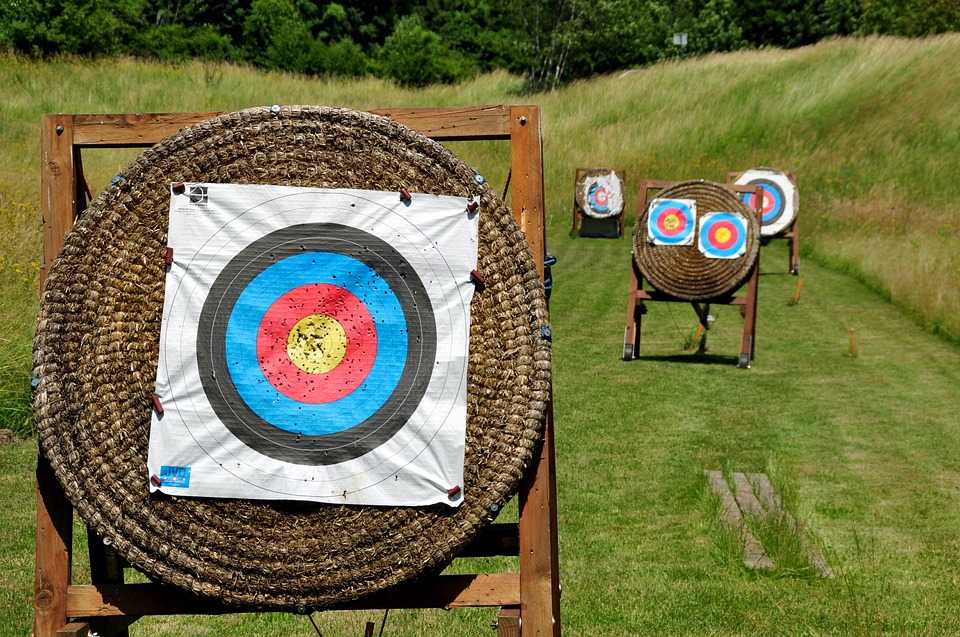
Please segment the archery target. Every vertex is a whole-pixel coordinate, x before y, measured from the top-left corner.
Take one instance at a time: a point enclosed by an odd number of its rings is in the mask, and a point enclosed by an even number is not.
[[[654,245],[665,245],[680,246],[693,244],[696,224],[696,201],[691,199],[664,199],[658,198],[652,200],[649,205],[649,213],[647,217],[648,238]]]
[[[305,500],[337,503],[412,506],[463,501],[448,498],[447,490],[462,483],[466,414],[466,378],[472,284],[469,277],[477,262],[477,215],[466,215],[466,198],[416,194],[407,206],[392,192],[207,184],[203,205],[185,196],[171,196],[169,241],[175,257],[167,277],[156,387],[165,410],[153,416],[147,467],[161,482],[150,489],[182,495]]]
[[[613,171],[605,174],[588,175],[582,182],[582,197],[584,214],[591,217],[601,219],[617,216],[623,212],[623,198],[621,181]]]
[[[698,247],[701,253],[708,258],[717,259],[735,259],[746,253],[747,239],[747,221],[742,215],[732,212],[714,212],[703,215],[700,223]]]
[[[751,169],[742,174],[736,181],[736,185],[757,185],[763,189],[761,236],[775,236],[790,227],[795,219],[798,207],[798,194],[796,186],[790,178],[782,172],[770,169]],[[751,211],[755,210],[756,193],[742,193],[741,200]]]

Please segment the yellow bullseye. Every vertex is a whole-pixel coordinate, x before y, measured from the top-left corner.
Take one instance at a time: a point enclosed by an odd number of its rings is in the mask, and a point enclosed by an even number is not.
[[[680,220],[678,216],[674,213],[670,213],[665,216],[663,223],[664,227],[668,230],[672,231],[676,229],[680,224]]]
[[[732,234],[729,228],[722,227],[718,228],[715,234],[715,238],[719,243],[723,244],[728,242],[731,238]]]
[[[343,327],[335,318],[321,314],[312,314],[298,321],[288,334],[287,343],[287,352],[290,359],[300,370],[312,374],[323,374],[331,371],[344,359],[347,346],[347,337]]]

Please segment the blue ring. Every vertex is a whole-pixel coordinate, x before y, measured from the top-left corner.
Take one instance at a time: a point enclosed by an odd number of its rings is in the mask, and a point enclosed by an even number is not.
[[[592,210],[598,213],[605,214],[610,211],[609,205],[606,204],[602,205],[595,200],[596,191],[599,187],[599,183],[595,181],[591,185],[588,192],[588,204]]]
[[[700,248],[707,256],[722,257],[730,257],[735,255],[744,247],[746,240],[747,225],[741,216],[726,212],[722,212],[709,217],[706,221],[701,223],[699,238]],[[710,228],[717,222],[728,221],[740,229],[738,241],[726,249],[718,249],[706,243]]]
[[[312,436],[338,433],[365,421],[387,401],[401,377],[407,355],[408,334],[404,314],[399,301],[387,282],[366,264],[349,256],[328,252],[307,252],[280,260],[257,275],[239,295],[228,320],[225,336],[226,360],[233,384],[250,409],[266,422],[289,432]],[[292,289],[309,284],[328,284],[342,287],[356,296],[367,308],[377,329],[377,350],[373,366],[367,377],[354,391],[335,401],[315,404],[298,402],[280,393],[265,377],[259,363],[256,348],[258,329],[266,312],[275,300]]]
[[[675,245],[683,243],[693,234],[695,227],[695,219],[689,205],[678,200],[664,200],[659,203],[652,209],[648,218],[648,232],[659,242],[670,245]],[[683,234],[674,236],[664,235],[657,227],[657,221],[661,213],[667,208],[672,209],[677,209],[681,211],[686,221],[686,230]]]
[[[780,190],[776,188],[769,182],[765,180],[750,181],[749,185],[758,185],[767,193],[773,197],[774,204],[769,213],[763,213],[761,222],[765,225],[769,224],[781,215],[783,211],[783,201]],[[752,211],[750,204],[750,193],[742,193],[741,198],[742,202]]]

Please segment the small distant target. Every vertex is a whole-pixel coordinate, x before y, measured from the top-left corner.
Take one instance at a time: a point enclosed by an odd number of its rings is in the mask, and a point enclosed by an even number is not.
[[[798,206],[796,187],[790,178],[782,172],[770,169],[753,169],[747,171],[737,179],[736,184],[741,185],[753,185],[761,187],[763,191],[761,207],[762,215],[761,236],[776,236],[791,226],[795,218]],[[744,204],[753,212],[756,208],[756,193],[744,193],[740,196]]]
[[[696,224],[696,201],[691,199],[654,199],[650,205],[647,221],[648,238],[654,245],[668,245],[677,246],[693,244]]]
[[[746,254],[748,225],[746,219],[739,214],[732,212],[715,212],[706,214],[702,217],[699,233],[698,247],[701,253],[708,258],[717,259],[734,259]]]
[[[587,216],[599,219],[604,219],[620,215],[623,210],[622,184],[618,176],[613,171],[601,174],[588,175],[584,178],[581,186],[582,192],[583,211]]]

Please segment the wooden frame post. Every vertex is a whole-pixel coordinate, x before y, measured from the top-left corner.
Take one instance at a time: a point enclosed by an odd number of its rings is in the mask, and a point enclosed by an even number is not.
[[[798,216],[795,214],[794,218],[790,225],[781,234],[761,238],[761,246],[767,245],[774,240],[784,240],[788,242],[788,272],[795,276],[799,276],[799,268],[800,236],[798,222]],[[729,186],[734,184],[737,179],[739,179],[743,172],[732,171],[727,173],[725,183]],[[798,187],[798,182],[795,173],[786,171],[786,175],[794,185],[794,187]]]
[[[560,636],[560,616],[556,478],[552,394],[546,410],[543,440],[519,489],[519,524],[499,523],[489,526],[457,557],[519,556],[519,572],[427,576],[337,607],[347,609],[501,607],[498,633],[504,637]],[[230,607],[163,584],[123,584],[123,562],[90,531],[91,585],[71,584],[72,507],[42,454],[37,467],[37,517],[34,637],[81,634],[93,625],[101,635],[125,635],[128,624],[145,615],[239,613],[254,609]],[[209,119],[218,113],[47,115],[42,120],[41,210],[43,225],[42,284],[88,194],[80,154],[82,149],[148,147],[185,127]],[[546,241],[540,113],[538,106],[483,106],[459,108],[384,109],[371,112],[389,117],[439,141],[503,140],[511,143],[512,205],[514,216],[529,242],[538,271],[543,279]]]
[[[706,339],[710,324],[708,318],[710,305],[739,305],[744,320],[737,366],[741,368],[749,368],[751,361],[755,358],[757,306],[759,283],[760,259],[759,252],[756,261],[748,274],[746,294],[741,297],[735,296],[735,290],[723,296],[692,303],[655,289],[644,290],[644,278],[631,254],[631,279],[629,284],[622,359],[627,362],[638,357],[640,349],[642,317],[646,312],[646,302],[673,302],[690,303],[698,317],[700,338],[699,353],[705,351]],[[643,180],[640,185],[635,222],[636,227],[649,204],[651,191],[663,190],[673,186],[675,182],[656,180]],[[735,194],[752,193],[757,194],[755,210],[759,222],[762,217],[762,191],[760,187],[734,185],[728,182],[724,187]]]

